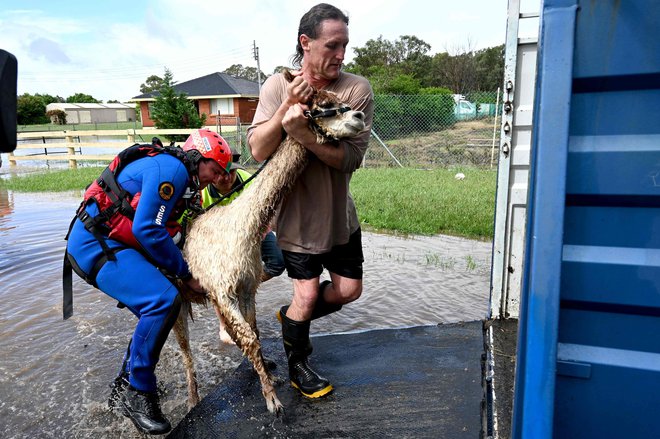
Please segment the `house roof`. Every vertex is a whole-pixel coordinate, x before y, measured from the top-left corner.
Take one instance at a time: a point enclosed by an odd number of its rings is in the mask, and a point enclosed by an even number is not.
[[[174,90],[179,93],[184,93],[190,98],[213,97],[246,97],[255,98],[259,96],[259,86],[257,82],[237,77],[224,73],[218,72],[173,85]],[[159,96],[159,92],[155,91],[133,97],[130,101],[137,101],[152,100]]]
[[[47,111],[58,109],[63,111],[70,110],[74,110],[81,109],[85,110],[98,109],[129,109],[134,110],[135,108],[134,104],[112,103],[103,104],[91,103],[51,103],[46,106]]]

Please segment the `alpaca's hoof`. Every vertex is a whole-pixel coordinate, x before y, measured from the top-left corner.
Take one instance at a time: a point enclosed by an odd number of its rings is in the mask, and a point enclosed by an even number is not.
[[[284,413],[284,408],[282,404],[279,400],[275,395],[271,396],[273,397],[267,398],[267,407],[269,411],[269,412],[274,413],[279,417],[280,415]]]

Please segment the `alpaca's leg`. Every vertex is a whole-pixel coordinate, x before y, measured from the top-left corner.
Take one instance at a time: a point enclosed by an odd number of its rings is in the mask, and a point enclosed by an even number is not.
[[[255,371],[259,377],[262,388],[262,393],[266,401],[267,407],[270,412],[274,412],[278,414],[284,409],[277,396],[274,388],[272,376],[265,365],[262,353],[260,342],[256,334],[239,309],[239,304],[235,303],[224,302],[218,305],[225,319],[226,329],[235,341],[237,345],[252,364]]]
[[[249,288],[245,288],[240,295],[241,312],[245,318],[246,321],[257,335],[259,338],[259,332],[257,327],[256,312],[256,287]]]
[[[190,311],[191,303],[184,300],[182,303],[180,312],[174,327],[174,332],[178,343],[182,352],[183,360],[188,388],[188,408],[190,409],[196,405],[199,401],[198,385],[194,365],[192,353],[189,341],[188,315]]]
[[[222,343],[226,344],[235,345],[234,341],[227,331],[225,327],[224,318],[218,306],[214,302],[214,308],[219,321],[219,336]]]
[[[245,289],[241,291],[249,291],[246,293],[241,293],[239,296],[239,306],[241,313],[256,335],[259,340],[260,335],[257,324],[256,313],[256,293],[257,285],[253,285],[251,290]],[[282,380],[273,374],[269,371],[276,369],[277,365],[273,360],[263,356],[267,371],[272,382],[279,384]]]

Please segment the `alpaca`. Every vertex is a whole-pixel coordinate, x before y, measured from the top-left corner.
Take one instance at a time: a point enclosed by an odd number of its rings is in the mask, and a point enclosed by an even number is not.
[[[249,359],[259,377],[267,408],[271,412],[278,414],[284,409],[274,390],[274,377],[264,364],[256,321],[255,295],[262,275],[260,244],[262,233],[268,226],[273,218],[277,207],[288,193],[308,162],[308,152],[301,144],[288,136],[281,144],[256,179],[237,199],[227,206],[213,208],[201,215],[192,223],[184,247],[184,255],[191,271],[208,294],[208,298],[224,317],[227,331],[236,344]],[[344,106],[333,92],[316,89],[309,103],[309,128],[316,134],[318,143],[322,143],[355,136],[365,128],[364,114]],[[197,386],[188,337],[187,322],[188,303],[182,310],[179,320],[174,329],[183,352],[189,393],[188,405],[194,405],[199,401]],[[291,82],[292,76],[286,72],[287,80]]]

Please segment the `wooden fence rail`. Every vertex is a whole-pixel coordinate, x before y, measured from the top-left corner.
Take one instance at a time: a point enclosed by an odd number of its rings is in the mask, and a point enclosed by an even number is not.
[[[79,161],[111,161],[117,154],[82,154],[82,148],[110,149],[114,148],[123,149],[132,144],[136,143],[136,138],[142,137],[150,139],[155,136],[180,135],[189,135],[194,129],[129,129],[125,130],[64,131],[30,132],[17,133],[18,144],[16,150],[36,149],[43,150],[44,154],[38,153],[16,155],[14,151],[7,155],[11,167],[16,166],[18,161],[27,160],[46,160],[69,161],[69,167],[75,169]],[[118,137],[117,141],[91,142],[81,142],[80,138],[93,136],[112,137]],[[232,129],[225,126],[222,130],[223,134]],[[47,139],[53,140],[62,138],[62,142],[52,141],[45,143]],[[127,140],[120,140],[123,136]]]

